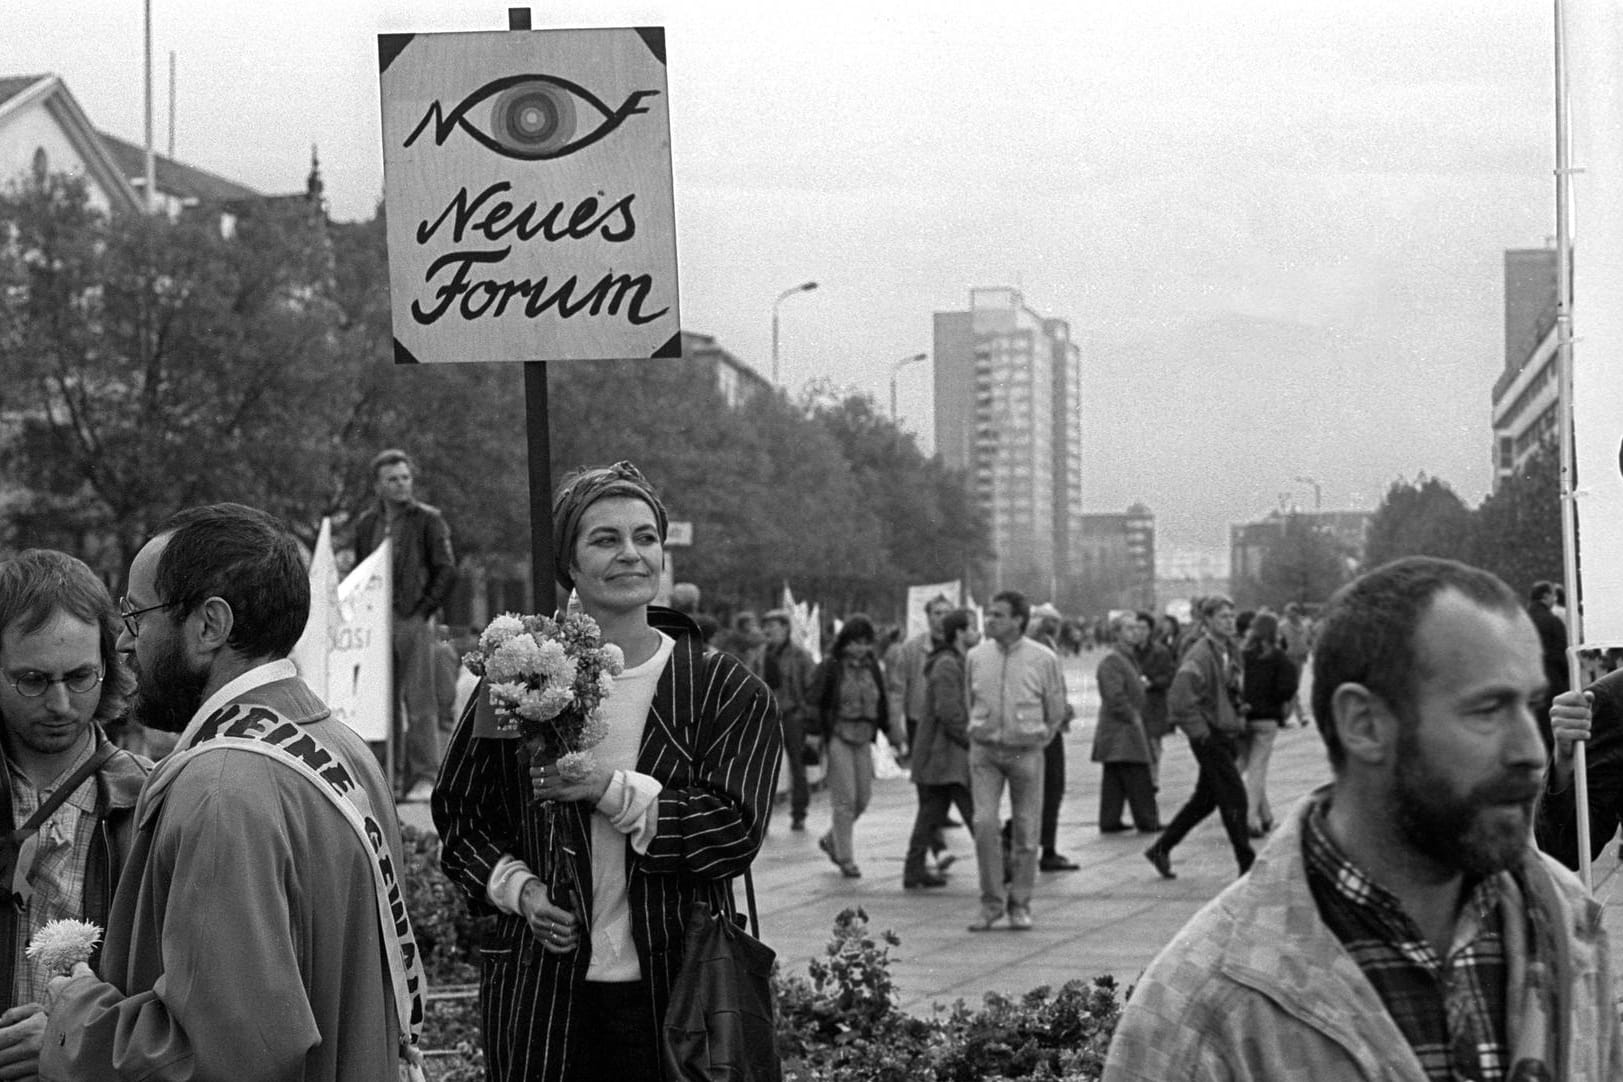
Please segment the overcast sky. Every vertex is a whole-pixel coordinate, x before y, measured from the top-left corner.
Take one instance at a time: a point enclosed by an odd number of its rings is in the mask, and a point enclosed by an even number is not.
[[[683,321],[767,373],[773,297],[810,278],[821,288],[783,304],[781,359],[786,383],[824,374],[869,389],[884,406],[892,361],[931,347],[931,312],[966,307],[971,286],[1017,285],[1039,315],[1068,319],[1084,348],[1085,510],[1118,511],[1139,499],[1155,510],[1162,553],[1226,550],[1228,523],[1256,518],[1290,499],[1309,509],[1317,480],[1325,509],[1374,508],[1392,480],[1425,472],[1446,479],[1473,505],[1489,486],[1491,384],[1503,365],[1503,250],[1543,245],[1554,230],[1551,5],[1514,0],[1299,3],[1233,2],[824,3],[790,6],[749,0],[596,0],[535,6],[535,26],[664,25],[667,29]],[[167,144],[167,54],[178,56],[177,157],[271,193],[301,189],[315,142],[335,217],[368,216],[382,189],[376,33],[505,28],[505,5],[409,0],[279,0],[274,4],[153,0],[160,150]],[[142,133],[141,2],[6,0],[0,7],[5,74],[59,73],[97,126],[138,142]],[[928,365],[900,375],[901,416],[928,444],[931,426]]]

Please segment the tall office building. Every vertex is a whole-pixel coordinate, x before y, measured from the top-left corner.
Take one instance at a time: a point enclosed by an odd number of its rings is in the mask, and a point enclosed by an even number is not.
[[[1066,600],[1081,534],[1079,509],[1081,494],[1080,351],[1065,320],[1042,317],[1027,306],[1018,290],[1001,287],[971,289],[969,310],[934,314],[935,442],[946,464],[966,472],[976,502],[987,513],[995,556],[990,589],[1019,589],[1035,600]]]
[[[1494,446],[1494,485],[1515,474],[1544,440],[1556,439],[1559,390],[1555,320],[1558,296],[1557,255],[1554,249],[1513,249],[1505,252],[1505,364],[1491,391]]]

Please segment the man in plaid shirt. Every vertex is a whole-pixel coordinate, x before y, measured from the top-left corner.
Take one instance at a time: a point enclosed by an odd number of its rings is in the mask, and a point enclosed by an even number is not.
[[[1302,801],[1244,878],[1207,905],[1159,955],[1135,990],[1114,1036],[1103,1077],[1109,1082],[1176,1079],[1467,1080],[1520,1082],[1623,1079],[1623,1052],[1599,907],[1567,870],[1532,847],[1529,828],[1548,765],[1535,714],[1547,694],[1538,637],[1514,593],[1494,575],[1450,561],[1415,557],[1386,565],[1349,584],[1332,599],[1314,657],[1313,704],[1334,780]],[[1573,737],[1583,734],[1589,706],[1578,692],[1554,699],[1559,733],[1553,769],[1570,772]]]

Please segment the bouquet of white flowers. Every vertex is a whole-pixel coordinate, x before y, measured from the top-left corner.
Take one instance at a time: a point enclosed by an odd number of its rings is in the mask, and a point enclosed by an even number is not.
[[[519,754],[525,764],[556,764],[561,777],[575,782],[586,778],[596,768],[592,748],[602,741],[608,729],[600,708],[614,690],[614,677],[623,670],[624,656],[618,645],[603,643],[600,628],[590,616],[574,612],[561,621],[544,616],[506,613],[491,621],[480,637],[478,649],[465,656],[464,664],[482,678],[500,730],[516,731],[521,738]],[[551,802],[540,802],[547,868],[538,870],[556,904],[571,904],[579,912],[580,893],[570,871],[569,853],[575,849],[566,819]]]

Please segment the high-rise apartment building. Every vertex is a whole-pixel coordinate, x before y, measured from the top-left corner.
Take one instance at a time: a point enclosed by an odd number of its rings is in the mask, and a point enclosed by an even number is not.
[[[1494,441],[1494,486],[1515,473],[1544,440],[1557,438],[1558,364],[1555,322],[1558,296],[1557,257],[1555,249],[1519,249],[1505,251],[1505,365],[1492,390],[1492,418]]]
[[[1017,289],[1003,287],[971,289],[969,310],[934,314],[935,443],[946,464],[965,471],[977,504],[987,513],[995,556],[990,589],[1020,589],[1036,600],[1065,598],[1081,533],[1079,512],[1081,493],[1080,348],[1072,341],[1067,321],[1042,317],[1028,307]]]

